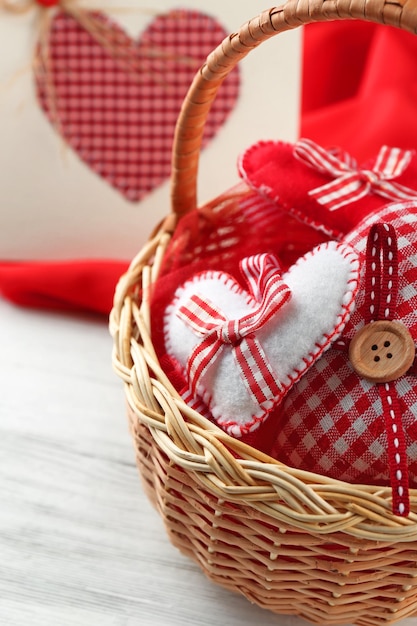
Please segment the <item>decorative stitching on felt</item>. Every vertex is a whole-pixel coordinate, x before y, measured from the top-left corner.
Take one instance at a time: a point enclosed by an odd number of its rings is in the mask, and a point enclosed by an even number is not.
[[[249,156],[260,148],[266,146],[276,145],[279,146],[284,146],[293,147],[289,142],[265,140],[261,140],[253,144],[240,155],[239,156],[237,162],[238,171],[242,178],[248,183],[248,176],[245,164],[248,157]],[[252,184],[249,185],[252,187]]]
[[[256,425],[260,422],[264,420],[274,407],[276,403],[271,400],[262,403],[262,412],[253,414],[253,420],[242,425],[232,420],[227,421],[222,419],[221,414],[222,407],[212,404],[212,396],[201,384],[196,387],[197,394],[209,408],[214,418],[216,418],[217,422],[224,427],[228,426],[228,431],[236,436],[240,436],[255,429]],[[224,272],[211,270],[207,270],[200,273],[185,283],[183,287],[177,290],[177,296],[172,307],[169,308],[172,315],[175,309],[175,302],[179,301],[187,288],[191,286],[195,283],[199,284],[201,279],[215,279],[221,281],[231,292],[244,297],[245,304],[251,306],[255,309],[259,306],[259,302],[247,291],[240,286],[233,277]],[[166,343],[170,348],[170,352],[174,351],[168,338]],[[168,319],[166,319],[165,326],[165,334],[167,330]],[[188,392],[193,395],[191,387]],[[182,365],[180,370],[184,372]],[[196,293],[198,295],[198,285]]]
[[[168,322],[169,318],[174,312],[177,304],[189,286],[201,282],[201,279],[218,279],[225,278],[224,284],[230,288],[232,292],[236,293],[243,296],[248,296],[246,299],[246,304],[252,306],[255,300],[243,289],[232,276],[224,272],[213,270],[204,270],[186,281],[182,286],[178,287],[174,294],[172,302],[166,309],[163,319],[163,329],[164,343],[168,351],[172,356],[173,349],[168,334]],[[182,364],[180,369],[183,369]]]
[[[307,355],[303,355],[302,360],[293,367],[292,371],[285,380],[279,381],[282,386],[282,393],[276,397],[271,406],[251,415],[252,420],[240,425],[238,421],[222,419],[221,413],[222,407],[214,403],[211,394],[200,384],[197,388],[198,395],[208,407],[211,413],[219,425],[229,433],[235,436],[241,436],[256,429],[257,425],[266,419],[273,409],[278,406],[290,389],[306,372],[309,368],[330,346],[341,334],[352,311],[356,294],[359,287],[359,257],[349,245],[339,242],[325,242],[303,256],[283,275],[283,280],[296,267],[307,261],[320,251],[332,248],[342,254],[343,258],[349,261],[350,271],[346,284],[351,288],[344,292],[340,306],[342,313],[339,312],[333,325],[333,333],[324,333],[315,345],[316,349],[311,350]],[[220,271],[207,270],[196,275],[176,291],[172,305],[168,306],[164,321],[164,333],[168,352],[172,355],[173,349],[168,337],[168,321],[169,315],[174,313],[175,307],[188,287],[198,283],[203,279],[216,279],[220,280],[235,293],[246,297],[246,304],[253,306],[256,301],[230,275]],[[185,368],[180,363],[183,373]]]
[[[169,317],[174,314],[177,304],[187,289],[194,284],[199,284],[202,279],[218,279],[233,292],[244,297],[246,305],[254,307],[256,303],[255,299],[246,291],[242,288],[232,276],[225,272],[214,270],[205,270],[200,272],[185,282],[183,286],[179,287],[175,292],[173,301],[167,308],[164,317],[164,342],[168,353],[178,366],[184,377],[186,369],[173,354],[173,349],[171,341],[169,337],[168,324]],[[213,404],[212,396],[209,391],[199,384],[198,389],[198,396],[202,402],[206,405],[209,411],[218,424],[224,427],[228,426],[229,422],[222,422],[221,417],[221,409]],[[242,426],[240,436],[253,430],[257,423],[263,420],[272,409],[268,409],[267,413],[264,412],[258,416],[255,415],[253,421]],[[187,392],[191,393],[190,388]]]
[[[274,409],[276,404],[266,411],[259,417],[254,418],[251,422],[247,422],[244,424],[239,424],[238,422],[231,420],[222,420],[221,417],[216,417],[217,423],[231,435],[237,437],[241,437],[250,433],[256,430],[258,424],[262,423]]]
[[[250,147],[238,158],[238,170],[244,181],[248,184],[250,188],[257,192],[262,196],[275,203],[280,204],[281,209],[300,221],[311,227],[315,230],[322,232],[327,236],[334,239],[339,240],[343,237],[344,233],[329,226],[310,217],[301,210],[293,207],[287,202],[283,202],[279,195],[273,193],[273,189],[265,184],[257,185],[254,184],[247,172],[246,165],[248,157],[260,148],[269,145],[294,147],[291,143],[280,141],[275,142],[273,141],[261,140]],[[320,205],[316,202],[319,207]]]
[[[302,211],[293,207],[288,207],[287,210],[290,215],[314,229],[324,233],[327,236],[334,239],[339,240],[344,236],[343,232],[332,228],[322,223],[315,220]]]

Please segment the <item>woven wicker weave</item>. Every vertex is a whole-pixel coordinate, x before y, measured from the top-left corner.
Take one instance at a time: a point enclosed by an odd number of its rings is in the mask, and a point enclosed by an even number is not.
[[[191,87],[178,122],[173,159],[172,212],[158,231],[133,261],[118,285],[110,325],[114,341],[114,367],[124,382],[131,428],[137,453],[137,461],[147,494],[162,515],[172,543],[199,563],[209,578],[227,588],[242,593],[250,600],[274,612],[299,615],[318,624],[345,624],[350,622],[365,626],[386,624],[417,614],[417,490],[411,490],[411,514],[405,519],[391,514],[391,488],[348,484],[287,467],[230,437],[185,405],[161,369],[152,342],[150,326],[149,289],[158,276],[160,265],[178,218],[196,207],[196,179],[202,132],[210,106],[223,79],[250,50],[277,33],[315,21],[359,18],[393,25],[415,33],[417,26],[417,0],[300,0],[262,13],[224,41],[210,56]]]

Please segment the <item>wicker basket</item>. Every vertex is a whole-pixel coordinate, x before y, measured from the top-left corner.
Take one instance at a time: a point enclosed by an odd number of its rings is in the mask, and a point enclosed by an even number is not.
[[[391,514],[391,488],[352,485],[285,466],[227,435],[183,402],[162,370],[156,355],[151,336],[149,291],[158,274],[162,259],[178,220],[196,206],[196,180],[202,133],[209,108],[222,81],[240,59],[265,40],[283,31],[316,21],[346,19],[361,19],[393,25],[415,33],[417,28],[417,0],[290,0],[286,5],[266,11],[246,24],[213,52],[193,82],[180,115],[174,144],[172,190],[172,212],[134,260],[118,285],[110,325],[114,341],[114,368],[125,384],[130,424],[136,448],[137,461],[147,494],[162,516],[172,543],[198,563],[210,579],[229,589],[242,593],[251,601],[276,613],[298,615],[317,624],[345,624],[351,622],[365,626],[390,623],[417,614],[417,489],[410,492],[411,515],[404,519]]]

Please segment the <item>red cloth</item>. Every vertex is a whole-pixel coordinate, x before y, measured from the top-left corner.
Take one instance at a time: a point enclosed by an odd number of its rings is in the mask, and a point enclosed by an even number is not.
[[[127,268],[127,262],[106,260],[83,260],[79,261],[45,262],[0,263],[0,291],[6,298],[15,303],[23,306],[54,310],[75,311],[85,311],[99,314],[108,315],[111,309],[115,287],[119,277]]]
[[[361,162],[373,157],[383,144],[408,149],[417,148],[417,126],[415,122],[417,89],[417,75],[415,71],[415,61],[417,53],[417,37],[400,29],[358,21],[313,24],[305,28],[302,105],[300,136],[309,138],[326,147],[337,145],[348,151]]]
[[[417,38],[409,33],[389,27],[362,22],[348,21],[310,25],[304,29],[304,48],[303,81],[300,136],[308,137],[324,146],[340,145],[361,162],[375,155],[382,144],[410,149],[417,147],[417,126],[414,122],[417,97],[417,75],[415,71],[415,60],[417,56]],[[64,262],[0,263],[0,294],[19,305],[55,309],[90,311],[107,315],[110,311],[116,280],[127,266],[127,262],[106,260]]]

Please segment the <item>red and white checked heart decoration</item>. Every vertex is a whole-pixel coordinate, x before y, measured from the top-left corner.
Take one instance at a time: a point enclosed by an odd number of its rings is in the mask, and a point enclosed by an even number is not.
[[[335,179],[328,183],[310,191],[309,195],[330,211],[334,211],[348,204],[356,201],[372,193],[394,201],[417,199],[416,191],[392,181],[403,173],[410,163],[413,153],[412,151],[385,146],[381,147],[373,169],[362,169],[358,168],[355,160],[344,153],[340,155],[330,150],[326,150],[311,140],[307,139],[301,139],[294,145],[294,155],[297,159],[322,173],[330,176]]]
[[[192,393],[196,394],[202,377],[213,364],[225,345],[231,345],[241,377],[254,402],[264,409],[270,408],[275,397],[282,394],[282,389],[259,341],[254,333],[264,325],[291,297],[290,289],[282,280],[279,273],[279,265],[275,257],[268,253],[245,258],[241,265],[241,270],[250,285],[252,294],[259,303],[259,307],[249,314],[238,319],[229,320],[215,305],[206,298],[193,294],[187,303],[180,307],[177,314],[203,341],[195,347],[187,363],[187,375]]]
[[[87,166],[113,187],[128,201],[138,202],[168,179],[171,171],[171,153],[175,126],[184,98],[196,72],[209,53],[227,34],[220,22],[212,16],[197,10],[178,9],[159,14],[155,10],[155,16],[135,41],[105,13],[78,8],[78,0],[67,0],[56,10],[44,10],[44,25],[34,62],[37,93],[39,103],[56,130]],[[202,148],[216,135],[234,109],[239,95],[239,68],[235,68],[225,80],[213,105],[204,132]]]
[[[377,382],[362,376],[355,368],[350,356],[351,343],[363,329],[371,330],[374,323],[401,324],[415,344],[417,333],[417,293],[415,287],[417,279],[417,205],[416,201],[389,205],[367,217],[344,239],[360,256],[363,269],[355,309],[337,344],[309,369],[301,381],[289,391],[282,406],[280,428],[270,454],[288,465],[351,483],[389,485],[392,489],[392,510],[395,515],[407,517],[410,507],[409,488],[416,486],[417,468],[416,444],[417,438],[416,404],[417,392],[415,361],[410,369],[394,380]],[[400,356],[406,349],[398,348]],[[375,364],[381,359],[376,354]],[[388,360],[394,356],[387,353]]]

